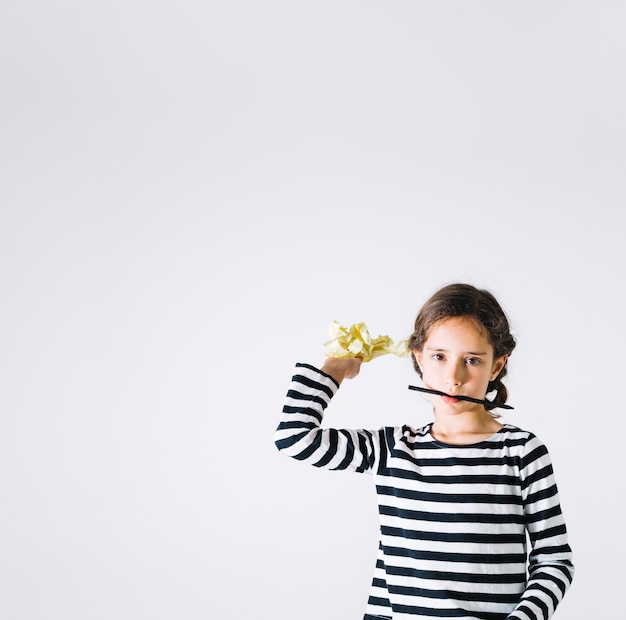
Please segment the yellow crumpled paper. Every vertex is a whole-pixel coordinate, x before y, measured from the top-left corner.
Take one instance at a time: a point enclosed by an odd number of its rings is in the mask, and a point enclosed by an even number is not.
[[[332,339],[324,343],[327,356],[341,358],[358,357],[367,362],[381,355],[392,354],[402,357],[406,357],[410,355],[406,340],[395,343],[389,336],[382,335],[375,338],[370,337],[367,325],[363,322],[344,327],[334,320],[328,331]]]

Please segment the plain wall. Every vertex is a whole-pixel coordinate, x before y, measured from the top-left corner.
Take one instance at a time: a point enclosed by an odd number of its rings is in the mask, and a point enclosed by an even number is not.
[[[126,0],[45,2],[4,2],[0,24],[0,127],[0,619],[7,620],[357,619],[363,614],[377,546],[377,514],[371,477],[315,470],[285,458],[274,448],[273,435],[295,362],[321,363],[329,325],[366,321],[373,334],[405,339],[421,303],[441,284],[464,280],[493,291],[509,314],[519,345],[510,361],[508,386],[514,410],[503,418],[538,434],[551,451],[577,567],[576,578],[556,617],[569,620],[615,617],[621,607],[622,515],[617,500],[623,489],[621,440],[624,436],[624,253],[626,134],[624,4],[619,2],[445,2],[336,0],[211,2]],[[328,425],[375,428],[392,423],[426,424],[432,417],[427,401],[406,387],[417,380],[408,360],[387,356],[365,365],[359,378],[343,385],[328,415]]]

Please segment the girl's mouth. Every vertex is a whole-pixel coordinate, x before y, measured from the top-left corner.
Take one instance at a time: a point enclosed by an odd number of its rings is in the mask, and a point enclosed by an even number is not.
[[[479,399],[467,396],[461,395],[452,396],[442,391],[416,386],[408,385],[409,389],[441,396],[444,401],[450,404],[461,400],[504,409],[514,409],[513,406],[505,404],[496,404],[486,399]]]
[[[448,404],[453,404],[459,402],[460,398],[448,395],[441,395],[442,401]]]

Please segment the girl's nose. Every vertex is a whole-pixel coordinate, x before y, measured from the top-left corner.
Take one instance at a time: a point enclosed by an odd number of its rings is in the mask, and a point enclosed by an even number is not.
[[[455,365],[450,365],[446,377],[446,384],[451,387],[455,387],[460,386],[463,380],[463,374],[462,369]]]

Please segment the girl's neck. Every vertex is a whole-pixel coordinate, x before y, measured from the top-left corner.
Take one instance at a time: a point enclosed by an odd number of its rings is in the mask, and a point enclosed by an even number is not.
[[[467,412],[463,414],[452,416],[436,416],[430,432],[434,438],[444,443],[461,445],[477,443],[486,440],[501,429],[503,425],[495,419],[483,408],[481,412]]]

